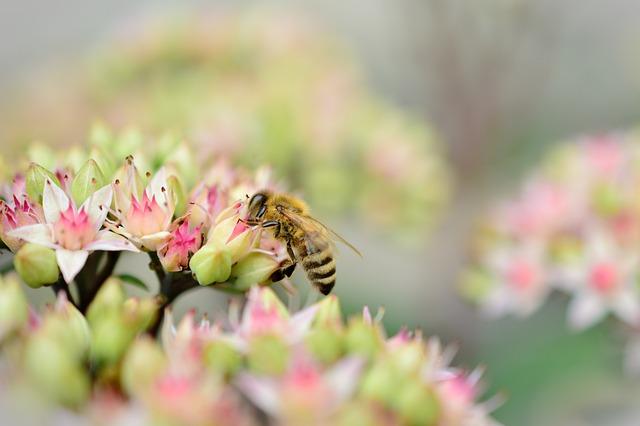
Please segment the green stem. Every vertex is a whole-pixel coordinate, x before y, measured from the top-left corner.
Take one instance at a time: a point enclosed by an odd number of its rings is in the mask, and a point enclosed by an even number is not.
[[[63,277],[61,276],[56,283],[51,286],[57,298],[57,296],[59,292],[64,292],[66,296],[68,301],[73,304],[77,309],[78,307],[71,294],[68,284],[65,282]]]
[[[107,256],[105,264],[101,269],[99,273],[95,274],[93,279],[84,284],[92,283],[90,285],[86,285],[84,290],[80,299],[80,309],[84,314],[92,302],[95,298],[101,287],[112,274],[118,262],[121,252],[114,251],[105,252]]]

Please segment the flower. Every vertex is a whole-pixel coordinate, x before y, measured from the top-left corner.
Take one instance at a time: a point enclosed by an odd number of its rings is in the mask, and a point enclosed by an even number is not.
[[[24,244],[24,240],[17,237],[8,236],[10,231],[23,226],[44,223],[44,215],[40,206],[31,202],[27,195],[23,193],[19,195],[15,193],[11,194],[12,201],[12,205],[0,199],[0,238],[12,252],[17,252],[20,247]]]
[[[169,239],[159,248],[158,253],[163,266],[168,271],[180,271],[188,267],[190,256],[194,254],[202,245],[202,225],[192,227],[189,216],[180,219],[173,224]]]
[[[44,185],[42,206],[45,222],[22,226],[9,232],[9,238],[16,238],[55,249],[57,262],[61,272],[66,282],[71,283],[75,277],[84,265],[90,252],[97,250],[112,250],[119,251],[123,250],[136,251],[135,247],[125,239],[108,230],[101,230],[107,216],[112,197],[112,190],[110,186],[103,187],[92,194],[80,207],[76,207],[74,203],[66,193],[48,178]]]
[[[169,228],[172,222],[175,206],[174,194],[167,182],[167,172],[163,167],[153,177],[147,186],[143,187],[142,180],[130,156],[126,161],[122,171],[122,179],[118,178],[113,183],[115,203],[115,214],[118,222],[109,225],[114,231],[125,236],[139,248],[151,251],[155,251],[170,238]]]

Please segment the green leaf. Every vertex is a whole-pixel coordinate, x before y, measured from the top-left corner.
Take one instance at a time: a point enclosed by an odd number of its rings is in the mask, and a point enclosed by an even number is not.
[[[149,291],[148,285],[138,278],[132,275],[128,274],[120,274],[115,276],[117,277],[117,278],[127,283],[144,290]]]

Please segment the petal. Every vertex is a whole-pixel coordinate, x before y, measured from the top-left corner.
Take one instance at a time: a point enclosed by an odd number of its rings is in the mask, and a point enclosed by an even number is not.
[[[276,416],[281,410],[281,403],[278,390],[277,385],[273,380],[262,378],[258,378],[248,374],[241,374],[236,381],[238,388],[258,407],[271,416]]]
[[[638,325],[640,318],[640,302],[638,299],[638,295],[632,289],[626,289],[621,291],[615,296],[611,302],[611,308],[619,318],[631,325]]]
[[[585,293],[580,295],[576,295],[570,303],[568,307],[568,320],[570,327],[577,331],[582,330],[594,324],[604,317],[607,311],[601,299],[596,295],[589,293]]]
[[[99,230],[102,226],[107,216],[111,203],[113,195],[113,191],[111,185],[107,185],[95,191],[82,205],[81,208],[85,210],[96,230]]]
[[[57,246],[53,241],[53,235],[51,225],[45,224],[35,224],[33,225],[28,225],[14,229],[7,234],[10,237],[23,239],[28,242],[42,245],[51,248],[56,248]]]
[[[333,393],[332,398],[332,408],[336,408],[353,394],[358,383],[358,378],[364,365],[364,360],[356,357],[351,357],[341,361],[333,367],[327,372],[325,377]]]
[[[156,199],[160,200],[166,192],[168,188],[166,170],[163,166],[156,173],[150,182],[147,187],[147,196],[150,198],[155,195]]]
[[[53,182],[47,178],[44,185],[43,196],[43,208],[45,219],[47,223],[54,223],[59,219],[60,213],[67,210],[70,204],[70,200],[64,191]]]
[[[292,331],[290,337],[293,341],[298,341],[303,338],[309,329],[315,317],[319,307],[318,303],[309,307],[295,314],[291,317],[289,321],[292,326]]]
[[[152,251],[156,251],[163,244],[168,240],[171,234],[167,231],[163,231],[140,237],[141,245],[145,248]]]
[[[94,251],[98,250],[105,251],[125,251],[139,252],[139,249],[131,242],[122,236],[107,230],[103,230],[97,233],[96,240],[86,245],[83,249],[90,251]]]
[[[80,271],[84,265],[87,259],[89,253],[85,250],[78,250],[74,251],[62,249],[57,249],[56,252],[57,261],[64,278],[67,283],[71,283],[75,277]]]

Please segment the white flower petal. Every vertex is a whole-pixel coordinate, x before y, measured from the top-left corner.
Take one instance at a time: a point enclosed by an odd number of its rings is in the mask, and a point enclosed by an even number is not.
[[[43,210],[46,222],[49,223],[54,223],[59,219],[60,213],[67,210],[70,204],[70,200],[64,191],[53,182],[47,178],[44,185],[43,196]]]
[[[329,386],[333,393],[332,398],[332,409],[338,408],[338,406],[349,398],[355,390],[358,383],[358,376],[360,375],[364,362],[362,358],[352,357],[341,361],[332,368],[326,373],[325,378]]]
[[[99,230],[102,226],[107,216],[111,203],[113,195],[113,191],[111,185],[107,185],[95,191],[82,205],[81,208],[85,210],[96,230]]]
[[[305,335],[311,326],[312,322],[315,317],[318,310],[318,303],[296,313],[289,319],[289,323],[293,326],[290,334],[288,337],[294,342],[300,341]]]
[[[84,265],[87,259],[89,253],[85,250],[78,250],[74,251],[62,249],[57,249],[56,252],[57,261],[64,278],[67,283],[71,283],[75,277],[80,271]]]
[[[29,225],[17,228],[9,232],[7,235],[13,238],[19,238],[25,241],[45,246],[51,248],[56,248],[57,246],[53,241],[53,237],[51,225],[45,224],[36,224],[32,225]]]
[[[639,325],[640,319],[640,302],[638,299],[638,294],[630,288],[619,292],[611,301],[611,308],[618,317],[631,325]]]
[[[241,374],[236,381],[238,388],[258,407],[271,416],[277,416],[281,409],[281,401],[279,397],[278,387],[276,383],[272,380],[264,378],[260,378],[247,374]]]
[[[108,230],[103,230],[97,233],[96,240],[83,247],[85,250],[92,251],[100,250],[103,251],[126,251],[139,252],[139,249],[132,243],[122,236]]]
[[[596,323],[603,318],[607,311],[605,306],[601,298],[594,294],[590,293],[583,293],[575,296],[570,303],[568,307],[568,321],[570,327],[577,331],[582,330]]]
[[[148,185],[146,191],[149,198],[155,195],[155,196],[159,203],[168,188],[166,169],[162,166],[156,173]],[[162,190],[164,187],[164,191]]]
[[[164,243],[168,240],[171,234],[167,231],[163,231],[152,234],[143,236],[139,238],[141,243],[142,247],[151,251],[157,251],[163,243]]]

